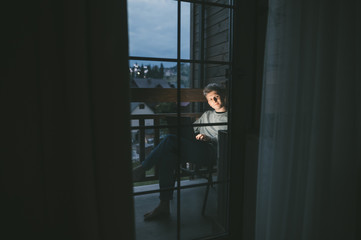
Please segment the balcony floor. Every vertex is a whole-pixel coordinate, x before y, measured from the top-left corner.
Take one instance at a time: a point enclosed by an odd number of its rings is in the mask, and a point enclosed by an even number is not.
[[[217,192],[216,188],[210,188],[207,204],[205,216],[201,216],[201,212],[206,186],[201,186],[199,187],[189,188],[181,190],[181,211],[180,238],[186,240],[199,238],[223,232],[223,228],[219,224],[219,219],[217,215]],[[145,213],[151,211],[159,202],[159,193],[134,196],[135,216],[136,238],[138,240],[168,240],[177,239],[177,194],[175,190],[174,194],[174,198],[171,202],[171,214],[170,219],[153,221],[144,221],[143,216]],[[158,185],[149,185],[147,186],[134,187],[134,192],[158,189]],[[199,183],[206,180],[190,180],[182,181],[182,185]]]

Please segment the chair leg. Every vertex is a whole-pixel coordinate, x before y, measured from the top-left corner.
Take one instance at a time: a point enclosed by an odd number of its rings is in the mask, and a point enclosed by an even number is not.
[[[202,210],[202,216],[206,215],[205,214],[205,210],[207,202],[209,189],[210,187],[209,183],[206,188],[206,191],[203,203]]]
[[[201,213],[203,217],[205,214],[205,210],[207,202],[209,190],[210,187],[213,183],[212,178],[212,174],[210,173],[208,177],[208,183],[206,189],[205,195],[202,208],[202,213]]]

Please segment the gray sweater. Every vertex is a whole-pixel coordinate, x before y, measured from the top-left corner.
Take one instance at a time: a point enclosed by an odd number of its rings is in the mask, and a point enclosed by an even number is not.
[[[198,126],[194,127],[194,130],[196,134],[203,134],[208,136],[211,138],[211,142],[214,147],[216,147],[218,142],[218,131],[221,130],[227,130],[227,125],[218,125],[214,126]],[[226,112],[222,113],[218,113],[213,110],[209,110],[209,111],[204,112],[200,118],[194,122],[194,124],[209,123],[227,123],[228,119],[228,113]]]

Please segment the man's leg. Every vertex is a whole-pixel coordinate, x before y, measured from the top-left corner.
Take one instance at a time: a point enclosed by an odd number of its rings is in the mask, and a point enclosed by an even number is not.
[[[175,161],[172,159],[176,159],[175,150],[177,142],[173,139],[176,139],[175,135],[167,135],[151,152],[141,164],[141,165],[133,169],[133,181],[140,181],[143,176],[145,171],[149,170],[150,169],[155,165],[156,165],[158,162],[160,166],[165,165],[169,165],[165,162],[168,158],[170,162],[171,161]],[[166,168],[163,172],[167,172]]]
[[[159,205],[152,211],[144,215],[144,220],[152,220],[160,217],[169,216],[170,210],[169,201],[173,199],[173,191],[175,180],[175,174],[174,174],[178,161],[184,162],[188,161],[193,162],[198,164],[206,162],[210,157],[213,152],[211,147],[207,143],[185,139],[180,139],[180,159],[178,160],[179,153],[178,152],[178,138],[174,135],[168,135],[161,143],[159,147],[152,152],[143,166],[149,167],[154,165],[148,164],[151,162],[159,162],[159,171],[160,199]],[[152,158],[157,157],[157,160]]]
[[[159,184],[161,192],[160,193],[160,202],[158,206],[153,210],[149,212],[144,215],[144,220],[147,221],[169,216],[170,212],[170,207],[169,202],[173,197],[173,190],[169,189],[174,187],[174,171],[176,167],[177,163],[177,137],[174,135],[167,135],[157,147],[151,152],[147,158],[142,164],[145,169],[149,169],[158,163],[159,169]]]
[[[178,161],[183,162],[193,162],[199,164],[207,161],[212,153],[210,146],[206,143],[194,140],[194,141],[182,138],[180,140],[180,147],[178,152],[178,144],[179,144],[177,136],[173,135],[167,135],[149,155],[142,163],[140,167],[136,168],[133,172],[133,176],[138,174],[144,174],[145,171],[148,170],[158,163],[159,169],[159,184],[161,192],[160,193],[160,204],[152,211],[144,215],[144,220],[151,220],[163,216],[169,216],[169,202],[173,197],[173,189],[175,181],[175,176],[174,174]],[[180,158],[178,157],[180,152]]]

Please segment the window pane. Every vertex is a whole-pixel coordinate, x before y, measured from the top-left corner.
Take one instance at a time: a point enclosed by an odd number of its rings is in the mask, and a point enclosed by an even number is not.
[[[193,85],[192,84],[190,77],[190,64],[188,63],[181,63],[181,68],[180,66],[181,74],[181,88],[189,88]]]
[[[167,124],[165,120],[160,114],[177,112],[177,103],[159,98],[160,94],[164,94],[160,90],[175,89],[176,85],[177,73],[176,63],[172,62],[142,61],[131,60],[129,63],[129,68],[131,91],[131,105],[130,107],[131,117],[132,154],[133,167],[139,166],[154,148],[164,137],[168,132],[168,128],[160,128],[158,127]],[[154,167],[147,171],[143,180],[134,182],[134,186],[138,186],[148,184],[153,184],[157,182],[158,175],[157,168]]]
[[[229,15],[230,11],[226,8],[207,6],[205,9],[206,14],[205,37],[205,48],[206,60],[219,61],[229,61],[229,45],[230,41],[229,36],[229,21],[230,17]]]
[[[156,57],[167,58],[177,58],[177,2],[172,0],[128,0],[128,14],[129,52],[130,56]]]
[[[230,57],[229,53],[230,41],[230,9],[216,6],[208,6],[210,5],[203,6],[199,4],[194,4],[191,12],[192,18],[191,24],[193,29],[191,36],[191,59],[197,60],[216,61],[221,61],[228,62]]]
[[[182,226],[180,234],[182,239],[186,240],[191,239],[197,239],[219,233],[224,232],[219,230],[218,230],[214,220],[216,219],[216,193],[214,189],[210,189],[207,204],[207,211],[205,216],[202,216],[201,212],[203,204],[203,200],[205,192],[205,186],[200,187],[185,189],[181,189],[181,226]]]
[[[193,64],[189,64],[189,72],[187,75],[183,75],[182,78],[184,82],[188,82],[191,84],[190,87],[195,88],[202,88],[209,83],[214,82],[221,82],[225,80],[229,79],[230,68],[230,64],[214,64],[206,63],[202,64],[198,63],[191,63]]]
[[[130,83],[131,88],[175,88],[177,85],[177,63],[173,62],[144,61],[135,60],[131,60],[129,63],[129,68],[131,84]]]
[[[207,83],[214,82],[221,82],[227,80],[229,77],[229,72],[230,66],[227,64],[204,64],[205,74],[205,78],[207,81]]]
[[[174,198],[171,202],[170,206],[171,214],[169,218],[153,221],[143,221],[143,215],[148,212],[154,209],[159,202],[159,193],[155,193],[144,195],[134,196],[135,220],[136,223],[135,228],[135,234],[137,240],[170,240],[177,239],[177,218],[176,214],[177,210],[177,199],[175,191]],[[151,190],[155,187],[159,187],[154,185],[152,186],[147,186],[146,189]]]
[[[190,30],[191,32],[190,17],[191,10],[190,8],[191,4],[190,3],[182,2],[181,5],[181,58],[184,59],[189,59],[190,57]]]

